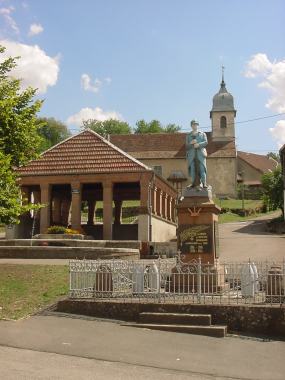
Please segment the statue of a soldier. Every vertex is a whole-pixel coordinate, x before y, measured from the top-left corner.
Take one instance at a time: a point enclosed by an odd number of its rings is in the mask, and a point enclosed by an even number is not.
[[[207,172],[206,162],[207,152],[205,148],[208,144],[207,137],[205,133],[198,130],[199,123],[192,119],[191,124],[192,131],[187,135],[186,140],[186,145],[188,168],[188,172],[191,177],[192,183],[191,187],[197,187],[202,186],[203,188],[207,188],[206,176]]]

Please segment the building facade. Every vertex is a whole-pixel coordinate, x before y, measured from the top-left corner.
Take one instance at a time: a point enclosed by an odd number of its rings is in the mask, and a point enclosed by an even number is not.
[[[176,222],[175,209],[177,193],[164,179],[156,175],[152,169],[126,153],[96,133],[90,130],[86,130],[60,143],[43,153],[39,159],[30,162],[17,170],[23,197],[28,202],[40,203],[45,206],[35,216],[28,213],[24,215],[19,226],[20,232],[17,237],[28,238],[38,232],[46,233],[49,226],[54,225],[69,226],[74,229],[81,231],[99,240],[139,240],[143,242],[154,241],[167,241],[174,237],[176,232]],[[122,223],[122,208],[125,201],[136,201],[139,205],[137,209],[137,217],[134,223]],[[97,222],[95,216],[97,203],[102,203],[103,211],[103,222]],[[82,214],[82,208],[83,202],[88,205],[87,220],[83,221]]]

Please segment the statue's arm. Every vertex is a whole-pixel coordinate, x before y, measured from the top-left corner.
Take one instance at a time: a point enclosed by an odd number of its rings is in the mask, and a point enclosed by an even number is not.
[[[203,141],[199,142],[199,147],[202,148],[206,147],[208,144],[207,136],[204,132],[203,135]]]

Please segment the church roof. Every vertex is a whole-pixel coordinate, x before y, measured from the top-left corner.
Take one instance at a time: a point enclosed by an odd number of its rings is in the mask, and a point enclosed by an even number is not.
[[[156,133],[154,134],[140,134],[118,135],[110,135],[110,141],[115,145],[139,159],[158,159],[177,158],[186,159],[186,145],[185,147],[187,133]],[[236,157],[235,140],[225,141],[213,141],[211,132],[206,132],[208,140],[208,144],[206,148],[207,149],[208,157]]]
[[[266,156],[267,155],[262,155],[251,153],[239,151],[237,153],[238,158],[241,159],[254,168],[263,173],[269,172],[272,171],[278,166],[278,162],[273,159]]]
[[[69,138],[58,144],[41,154],[39,158],[30,162],[26,165],[20,167],[16,170],[20,176],[40,175],[87,174],[123,172],[142,172],[151,169],[93,131],[89,129],[87,129]]]
[[[225,82],[223,77],[221,82],[220,89],[218,93],[214,95],[213,100],[212,112],[215,111],[235,111],[236,113],[234,106],[234,100],[232,95],[227,91]]]

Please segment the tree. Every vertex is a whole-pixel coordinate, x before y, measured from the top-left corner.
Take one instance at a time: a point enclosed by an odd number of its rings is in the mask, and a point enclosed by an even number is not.
[[[10,224],[11,223],[17,223],[20,215],[31,209],[36,209],[42,206],[22,205],[20,189],[16,181],[16,176],[12,168],[24,164],[29,160],[36,157],[38,148],[40,141],[40,137],[37,131],[36,114],[41,107],[42,101],[33,101],[36,90],[31,88],[21,91],[20,88],[20,81],[9,76],[10,71],[16,66],[16,58],[11,57],[0,63],[0,223]],[[5,48],[0,45],[0,53],[4,52]]]
[[[88,120],[84,120],[83,123],[83,128],[89,128],[101,135],[101,136],[106,137],[111,134],[128,134],[132,133],[132,132],[131,128],[127,122],[119,121],[120,120],[110,119],[105,121],[101,121],[94,119],[90,119]]]
[[[9,76],[10,71],[16,66],[16,59],[11,57],[0,63],[0,149],[6,156],[10,156],[10,163],[14,166],[18,166],[37,156],[38,147],[40,143],[40,137],[36,130],[38,128],[36,115],[42,104],[41,100],[32,101],[37,89],[28,88],[22,91],[20,89],[20,80]],[[0,53],[4,52],[5,48],[0,45]]]
[[[273,159],[279,163],[280,163],[280,155],[277,153],[271,152],[270,151],[267,155],[268,158],[272,158]]]
[[[275,210],[281,208],[283,216],[284,214],[283,189],[283,182],[281,166],[278,166],[274,171],[263,174],[262,178],[263,196],[263,200],[269,209],[270,210]]]
[[[42,152],[57,144],[62,141],[71,136],[71,134],[66,125],[59,121],[53,118],[37,118],[38,129],[38,133],[42,139],[41,143],[39,147],[39,151]]]
[[[177,133],[182,128],[174,124],[168,124],[165,126],[162,125],[160,121],[156,120],[153,120],[149,123],[142,119],[142,120],[137,121],[135,130],[134,131],[135,134],[154,133]]]
[[[181,127],[173,123],[169,123],[171,124],[167,124],[164,128],[165,133],[178,133],[181,129]]]
[[[13,224],[18,223],[20,215],[32,209],[37,209],[42,206],[37,205],[33,205],[29,204],[23,205],[21,201],[21,196],[20,189],[16,182],[16,177],[15,173],[11,170],[11,158],[4,155],[0,150],[0,224]]]

